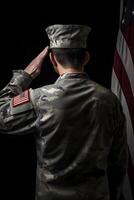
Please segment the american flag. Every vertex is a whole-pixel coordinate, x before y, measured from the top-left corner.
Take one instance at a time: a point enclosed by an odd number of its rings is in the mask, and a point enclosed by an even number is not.
[[[25,90],[24,92],[16,96],[12,99],[12,103],[13,107],[15,107],[29,102],[30,100],[29,94],[29,90]]]
[[[123,109],[124,112],[126,116],[127,124],[127,138],[129,154],[127,175],[124,182],[122,194],[123,194],[123,199],[126,200],[133,200],[134,198],[134,0],[121,0],[120,3],[120,22],[115,53],[114,58],[113,68],[112,72],[111,89],[118,97],[121,102]]]

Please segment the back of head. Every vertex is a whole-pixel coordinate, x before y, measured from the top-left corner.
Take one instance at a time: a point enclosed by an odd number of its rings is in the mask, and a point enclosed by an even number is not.
[[[64,67],[69,66],[75,67],[79,67],[82,65],[84,58],[85,53],[87,46],[87,41],[88,35],[91,30],[91,29],[89,26],[73,24],[66,25],[58,24],[54,24],[56,25],[52,25],[46,28],[46,32],[50,41],[50,48],[55,55],[59,63],[63,65]]]

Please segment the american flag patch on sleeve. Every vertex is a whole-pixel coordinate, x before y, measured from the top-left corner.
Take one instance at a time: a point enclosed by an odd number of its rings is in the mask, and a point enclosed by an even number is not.
[[[15,96],[12,101],[12,105],[13,107],[17,107],[18,106],[29,102],[30,101],[29,90],[25,90],[22,94]]]

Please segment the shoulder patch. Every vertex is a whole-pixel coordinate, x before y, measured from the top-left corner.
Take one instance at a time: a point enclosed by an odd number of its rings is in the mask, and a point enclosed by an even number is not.
[[[31,101],[30,96],[29,90],[25,90],[24,92],[12,98],[10,103],[11,113],[13,115],[28,111],[29,110],[33,109],[33,105]]]
[[[23,104],[30,102],[29,90],[24,91],[22,94],[21,94],[14,97],[12,101],[12,106],[15,107],[16,107]]]

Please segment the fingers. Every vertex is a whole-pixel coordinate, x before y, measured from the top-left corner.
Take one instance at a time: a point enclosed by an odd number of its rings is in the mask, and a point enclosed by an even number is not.
[[[44,48],[42,52],[38,55],[38,57],[43,58],[45,58],[49,51],[49,46],[48,46]]]
[[[31,75],[32,78],[34,78],[38,75],[39,75],[40,72],[43,64],[43,62],[45,58],[49,51],[49,47],[47,45],[47,48],[46,46],[40,54],[39,53],[37,57],[33,59],[30,63],[24,70],[26,72],[30,75]]]

